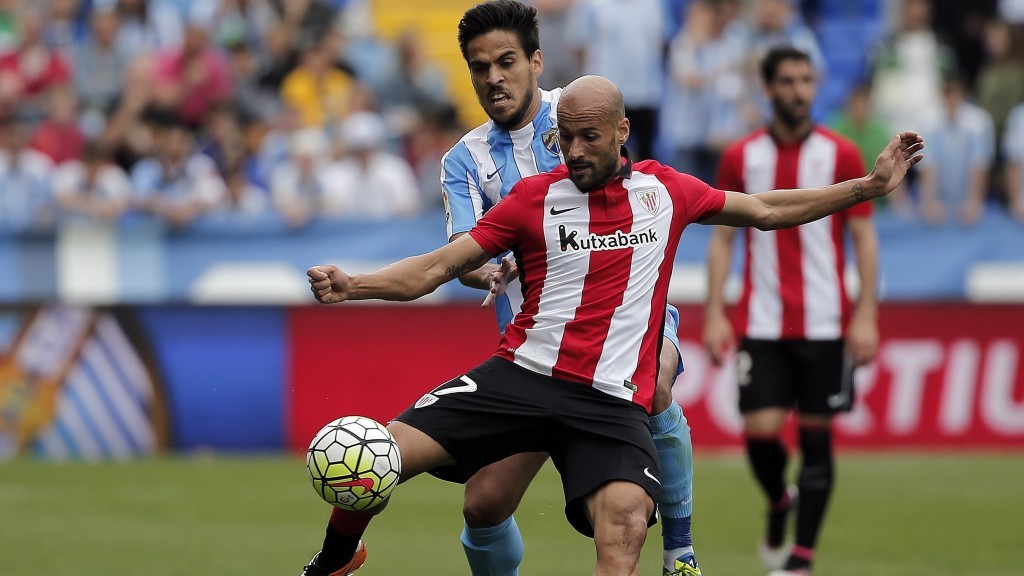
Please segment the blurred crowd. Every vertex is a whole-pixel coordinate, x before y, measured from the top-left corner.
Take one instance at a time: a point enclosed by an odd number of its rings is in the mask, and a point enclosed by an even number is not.
[[[440,204],[439,159],[468,129],[460,121],[443,67],[429,58],[419,31],[411,28],[389,42],[375,34],[371,0],[0,0],[0,231],[47,231],[67,217],[111,221],[130,215],[143,214],[182,230],[209,213],[233,219],[279,218],[293,228],[318,219],[405,217]],[[909,184],[879,207],[933,223],[977,222],[986,210],[1006,210],[1024,222],[1024,0],[538,0],[545,68],[540,85],[551,89],[587,72],[608,76],[621,87],[632,126],[630,145],[639,157],[653,157],[712,182],[723,146],[764,122],[767,112],[756,71],[758,58],[772,45],[787,43],[811,53],[821,78],[815,116],[861,145],[868,167],[893,130],[916,129],[927,138],[928,153]]]
[[[449,97],[446,77],[425,56],[419,37],[412,29],[392,44],[380,41],[371,32],[368,2],[303,0],[0,0],[0,227],[17,231],[50,229],[64,217],[115,220],[127,214],[149,214],[180,230],[209,212],[243,219],[275,214],[293,227],[302,226],[312,218],[387,218],[414,214],[430,203],[440,204],[438,165],[441,156],[464,132]]]
[[[723,147],[764,123],[769,108],[760,89],[758,62],[771,46],[789,44],[809,53],[820,77],[815,118],[858,143],[868,169],[894,131],[913,129],[926,136],[926,158],[914,172],[909,183],[878,206],[933,224],[978,222],[986,210],[1008,211],[1024,220],[1024,0],[629,0],[544,0],[563,4],[563,34],[542,22],[542,31],[565,40],[566,53],[574,54],[579,71],[599,73],[614,79],[623,90],[634,131],[631,139],[637,152],[651,148],[660,160],[712,183]],[[649,86],[664,86],[664,91],[647,91]],[[550,63],[550,45],[546,45],[545,60]]]

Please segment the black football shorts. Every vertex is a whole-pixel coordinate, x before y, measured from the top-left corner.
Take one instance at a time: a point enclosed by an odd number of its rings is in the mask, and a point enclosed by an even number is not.
[[[520,452],[548,452],[561,476],[566,503],[565,514],[571,525],[584,535],[593,537],[593,529],[585,513],[584,498],[609,481],[624,480],[638,484],[657,502],[660,485],[659,459],[651,436],[646,410],[635,403],[608,395],[587,385],[561,380],[527,370],[507,360],[495,357],[426,394],[395,419],[422,431],[439,443],[457,462],[456,466],[437,469],[430,473],[446,480],[464,482],[482,467]]]
[[[843,394],[844,370],[850,371],[852,367],[844,366],[844,344],[842,340],[765,340],[745,338],[740,341],[737,356],[737,379],[739,386],[739,408],[741,413],[769,407],[794,408],[802,414],[829,415],[848,408],[852,400],[852,390],[845,391],[849,401],[837,401]]]

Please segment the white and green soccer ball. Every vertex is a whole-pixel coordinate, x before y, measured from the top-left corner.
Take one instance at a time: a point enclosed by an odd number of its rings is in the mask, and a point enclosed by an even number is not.
[[[315,491],[328,503],[341,509],[359,511],[366,510],[384,501],[398,484],[401,471],[401,460],[397,444],[386,427],[372,419],[360,416],[347,416],[335,420],[323,427],[314,437],[307,451],[306,465]]]

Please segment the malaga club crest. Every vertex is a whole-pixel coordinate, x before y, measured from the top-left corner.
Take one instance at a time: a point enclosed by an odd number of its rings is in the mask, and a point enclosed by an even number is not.
[[[541,137],[544,147],[551,153],[556,156],[560,156],[560,151],[558,141],[558,132],[556,127],[552,127],[542,133]]]
[[[660,206],[660,192],[658,187],[642,187],[633,190],[633,192],[641,206],[651,214],[656,214]]]
[[[118,459],[155,453],[168,445],[167,413],[156,374],[135,343],[139,338],[126,328],[124,313],[86,307],[49,304],[37,307],[3,308],[0,313],[0,464],[23,454],[56,459]]]

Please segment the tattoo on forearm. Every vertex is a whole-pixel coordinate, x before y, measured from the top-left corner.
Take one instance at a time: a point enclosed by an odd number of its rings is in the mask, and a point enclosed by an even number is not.
[[[867,198],[863,191],[863,187],[860,183],[856,183],[852,188],[853,193],[855,198],[858,202],[862,202],[868,199]]]
[[[486,255],[476,258],[471,258],[461,265],[448,267],[445,272],[446,277],[450,279],[457,278],[480,267],[483,263],[487,261],[488,257]]]

